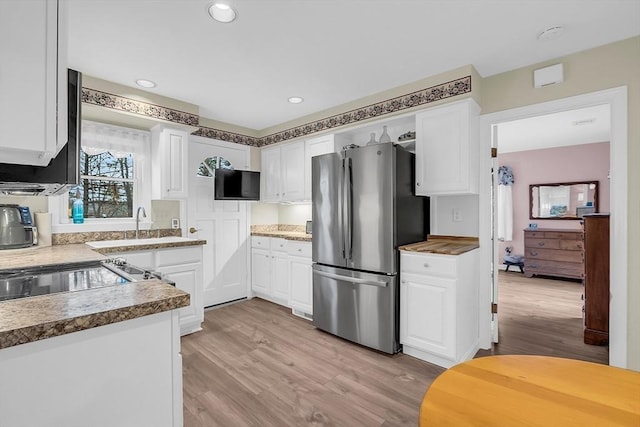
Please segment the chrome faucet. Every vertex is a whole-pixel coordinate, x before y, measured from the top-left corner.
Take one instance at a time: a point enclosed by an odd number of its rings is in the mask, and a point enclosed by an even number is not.
[[[140,211],[142,211],[142,214],[143,218],[146,218],[146,212],[143,206],[139,206],[137,209],[136,216],[136,225],[135,238],[138,239],[139,237],[139,227],[140,215]]]

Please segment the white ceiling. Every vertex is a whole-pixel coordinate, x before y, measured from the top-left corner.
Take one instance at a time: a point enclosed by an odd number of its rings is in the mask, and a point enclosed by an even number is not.
[[[159,85],[151,92],[199,105],[200,116],[259,130],[471,63],[483,77],[627,38],[640,34],[640,0],[227,0],[239,11],[239,20],[230,24],[219,24],[206,14],[210,0],[69,0],[69,66],[91,76],[130,86],[139,78],[151,79]],[[554,25],[565,27],[562,37],[554,41],[537,41],[536,35]],[[287,98],[294,95],[304,97],[306,102],[296,105],[288,104]]]
[[[545,115],[502,123],[497,126],[498,145],[498,153],[504,153],[564,146],[605,142],[610,141],[610,108],[608,104]]]

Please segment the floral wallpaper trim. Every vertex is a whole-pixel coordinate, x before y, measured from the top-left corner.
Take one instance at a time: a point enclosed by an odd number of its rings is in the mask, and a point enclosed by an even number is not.
[[[268,145],[279,142],[358,122],[364,120],[385,115],[429,103],[471,92],[471,75],[458,79],[390,99],[363,107],[342,113],[263,137],[258,139],[258,146]]]
[[[259,143],[260,139],[255,137],[240,134],[218,129],[205,127],[201,126],[200,128],[192,133],[192,135],[236,143],[249,146],[260,147]]]
[[[198,126],[199,122],[199,116],[195,114],[180,111],[165,107],[112,94],[84,87],[82,89],[82,102],[112,109],[141,115],[157,119],[164,120],[175,123],[193,126]]]

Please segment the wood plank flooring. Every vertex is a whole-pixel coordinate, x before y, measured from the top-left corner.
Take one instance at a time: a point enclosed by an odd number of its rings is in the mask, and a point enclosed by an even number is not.
[[[362,347],[315,329],[310,322],[292,315],[289,309],[256,298],[205,312],[203,331],[182,338],[184,397],[184,427],[252,426],[416,426],[420,403],[429,385],[444,369],[402,354],[391,356]],[[479,352],[478,356],[493,354],[542,354],[607,363],[608,349],[582,344],[580,284],[562,281],[524,278],[520,273],[501,273],[500,288],[501,343],[491,350]]]

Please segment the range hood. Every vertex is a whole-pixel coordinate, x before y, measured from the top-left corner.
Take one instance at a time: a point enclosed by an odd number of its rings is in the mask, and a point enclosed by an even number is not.
[[[0,163],[0,194],[11,195],[37,195],[46,196],[62,194],[80,183],[79,165],[80,147],[81,97],[82,80],[80,72],[68,69],[68,110],[66,115],[68,122],[68,140],[66,144],[57,155],[47,166],[36,166]]]

